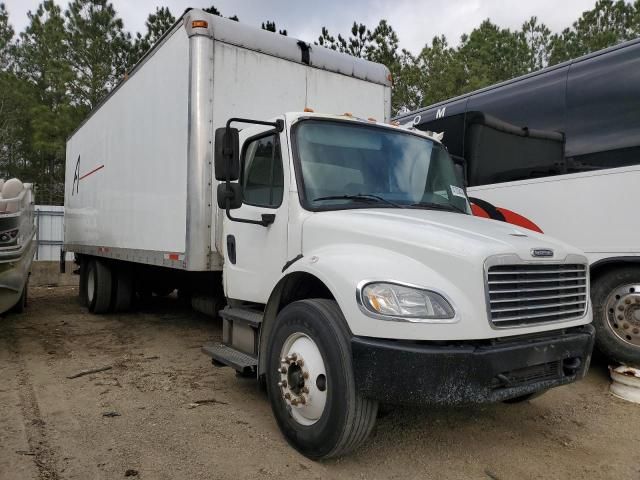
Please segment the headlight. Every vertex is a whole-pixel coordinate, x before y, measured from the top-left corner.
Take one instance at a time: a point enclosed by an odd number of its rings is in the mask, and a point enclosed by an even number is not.
[[[433,291],[386,282],[375,282],[364,285],[359,292],[359,297],[362,307],[369,312],[377,315],[402,318],[409,321],[421,319],[442,320],[452,319],[455,313],[450,303],[441,295]]]

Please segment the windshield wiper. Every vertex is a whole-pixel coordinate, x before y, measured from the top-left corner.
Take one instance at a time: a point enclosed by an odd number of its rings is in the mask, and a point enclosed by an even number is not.
[[[451,204],[446,204],[448,205],[432,202],[419,202],[411,205],[411,207],[423,207],[440,210],[450,211],[454,211],[465,214],[469,214],[467,211],[455,205]]]
[[[348,195],[338,195],[319,197],[314,199],[313,201],[332,200],[347,200],[384,203],[388,205],[392,206],[396,208],[406,208],[401,205],[389,200],[379,196],[371,194],[362,194]]]

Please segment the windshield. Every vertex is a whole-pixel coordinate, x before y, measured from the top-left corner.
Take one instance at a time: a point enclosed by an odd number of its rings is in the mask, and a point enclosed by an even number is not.
[[[469,206],[462,186],[457,178],[452,160],[443,146],[427,138],[401,131],[371,126],[320,120],[305,120],[295,128],[295,137],[306,206],[313,210],[380,207],[385,208],[430,208],[470,213]]]

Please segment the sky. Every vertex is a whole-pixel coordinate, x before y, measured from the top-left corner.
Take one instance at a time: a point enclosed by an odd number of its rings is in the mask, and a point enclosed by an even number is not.
[[[265,20],[274,20],[279,28],[287,29],[289,35],[310,42],[316,41],[324,25],[333,35],[349,33],[353,20],[372,28],[383,18],[388,20],[398,34],[401,46],[416,54],[435,36],[444,34],[452,45],[456,45],[461,35],[469,32],[487,18],[502,27],[517,29],[529,18],[534,15],[554,32],[558,32],[572,24],[583,11],[593,8],[596,0],[539,0],[533,1],[509,0],[324,0],[315,2],[298,0],[111,0],[116,10],[124,21],[125,29],[133,33],[145,30],[144,23],[149,13],[155,10],[156,6],[168,6],[176,18],[188,7],[207,7],[213,4],[225,16],[238,15],[241,22],[258,26]],[[40,0],[0,0],[5,3],[10,16],[10,21],[16,31],[21,31],[27,24],[27,11],[36,9]],[[56,0],[61,6],[66,6],[67,0]]]

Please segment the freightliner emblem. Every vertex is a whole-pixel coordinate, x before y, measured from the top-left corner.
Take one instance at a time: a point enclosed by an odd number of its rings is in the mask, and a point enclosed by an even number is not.
[[[534,257],[553,257],[555,252],[551,249],[538,248],[536,249],[532,249],[530,254]]]

